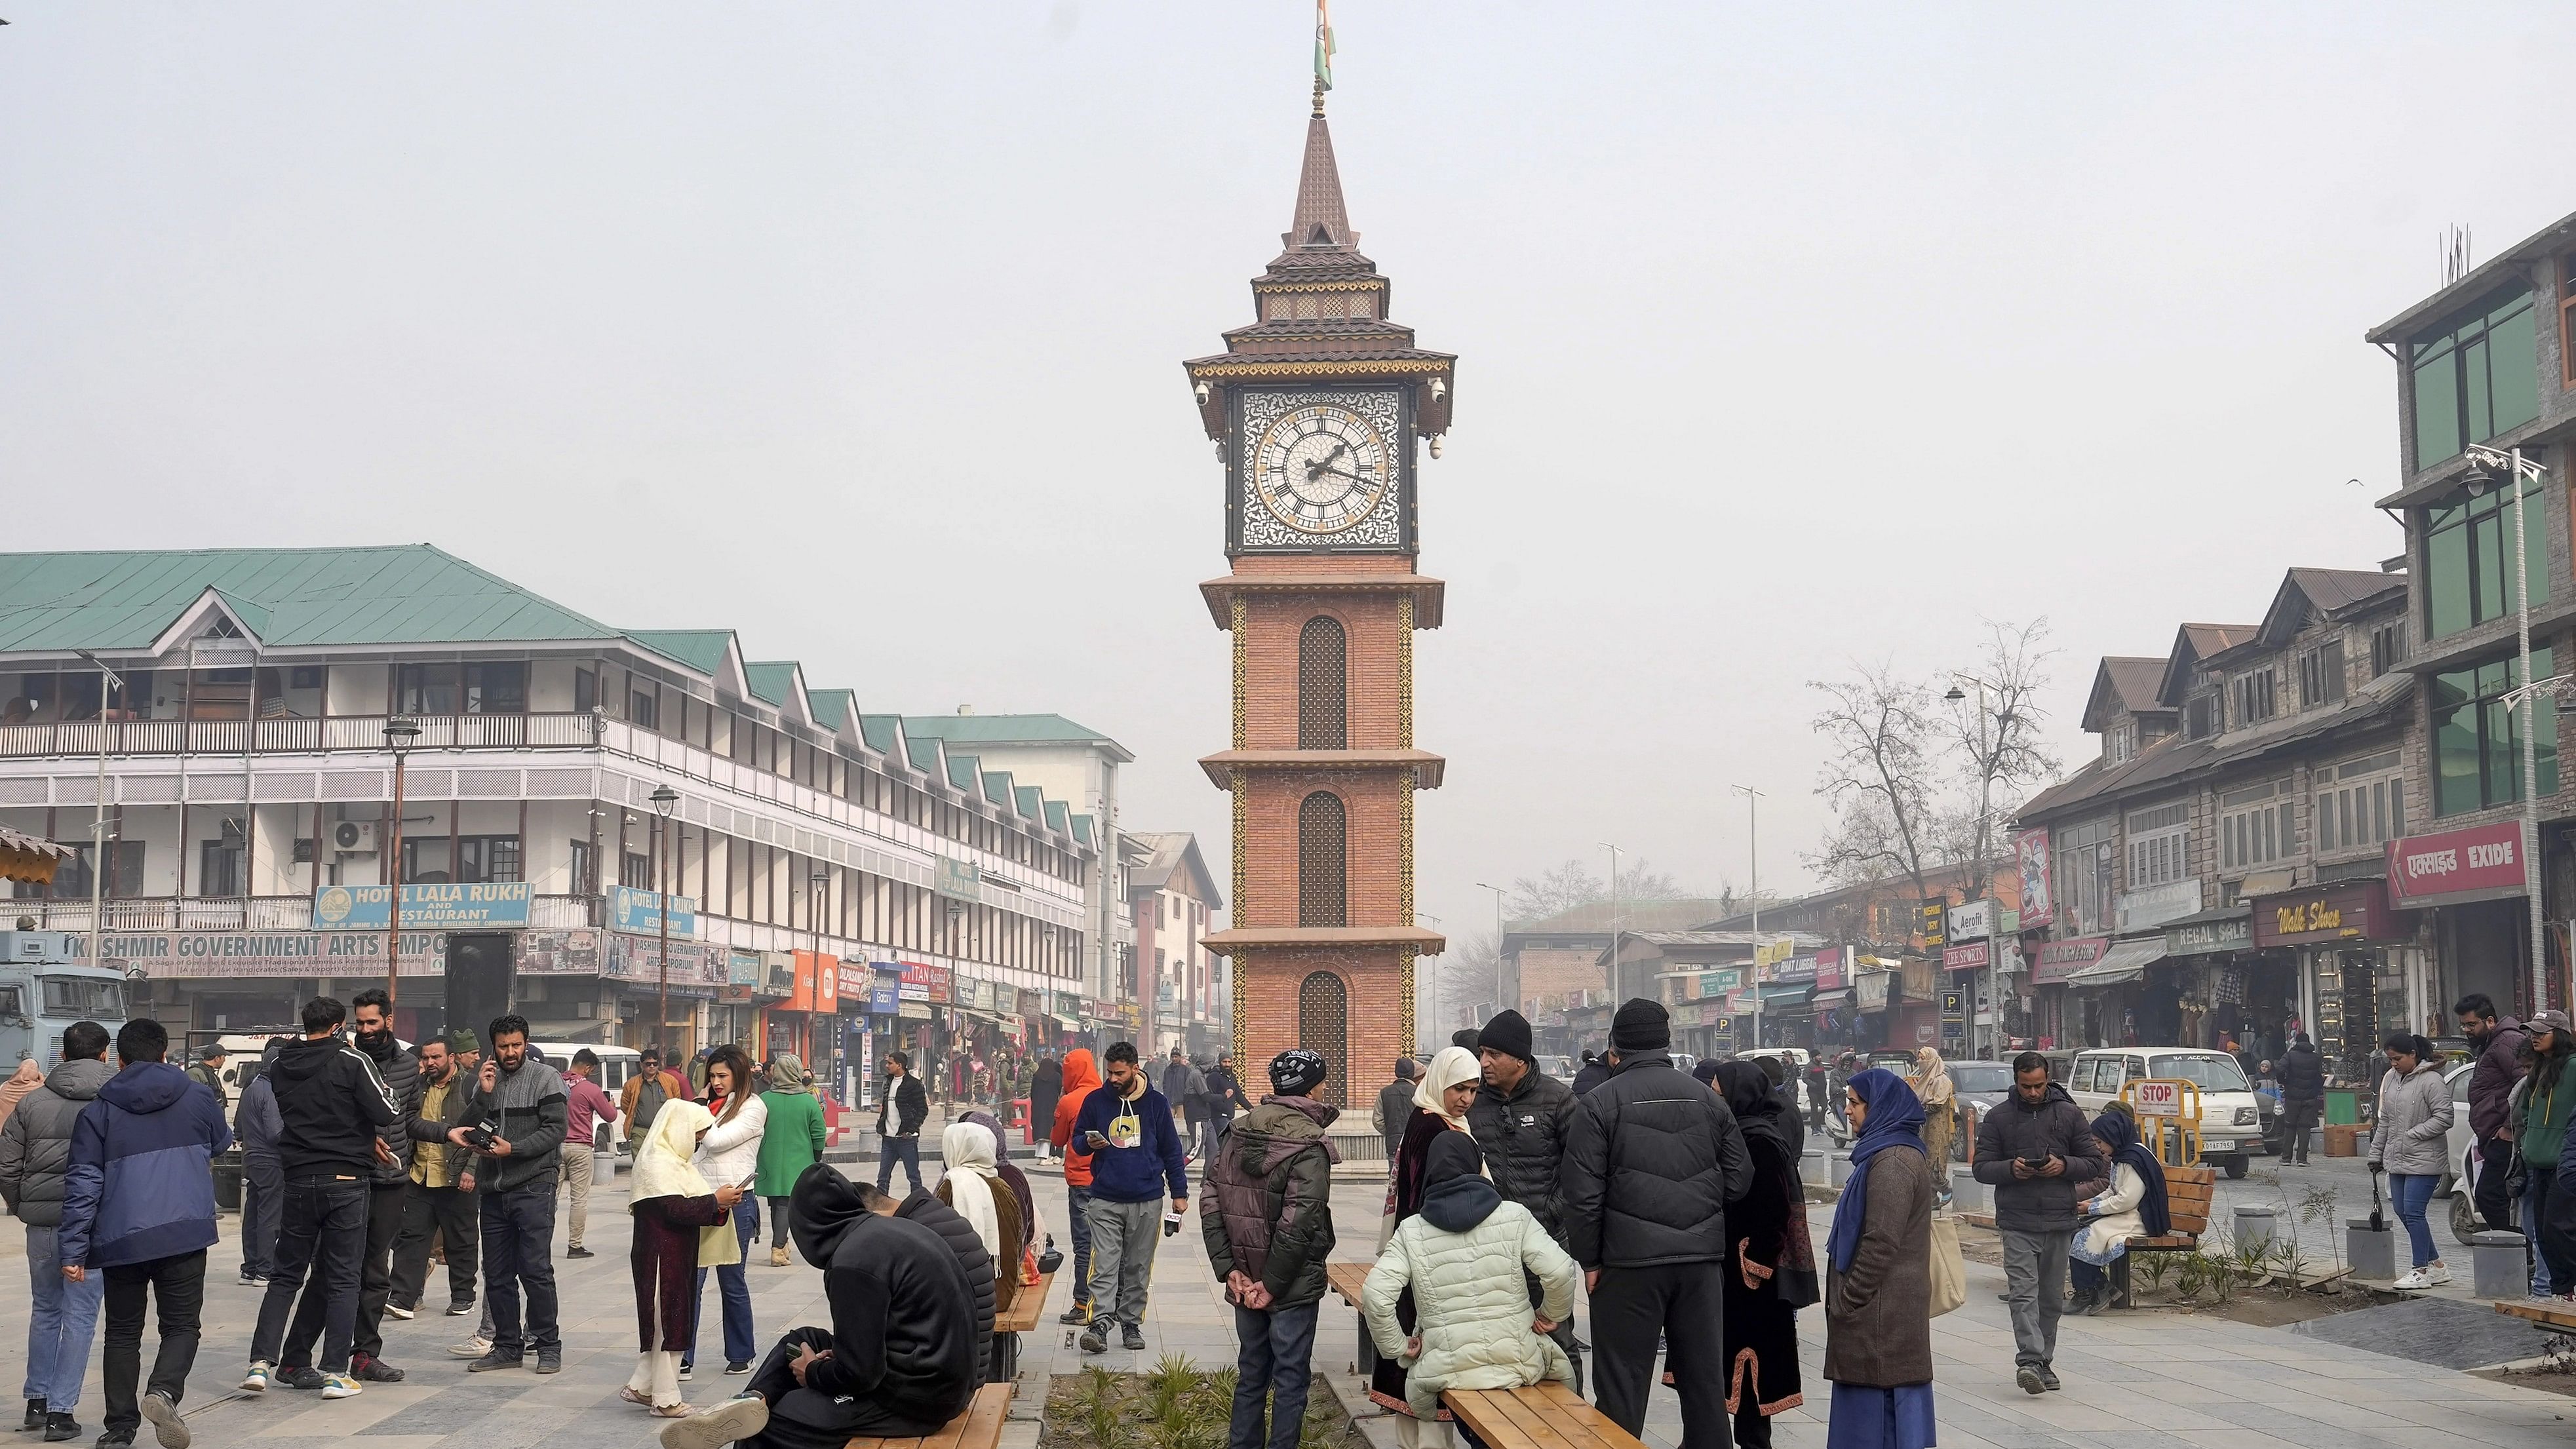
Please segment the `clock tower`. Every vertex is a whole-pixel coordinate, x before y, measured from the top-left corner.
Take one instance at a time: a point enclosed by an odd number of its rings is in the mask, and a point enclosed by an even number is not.
[[[1440,784],[1443,759],[1413,746],[1413,633],[1441,623],[1443,584],[1417,572],[1418,474],[1425,442],[1434,457],[1450,418],[1455,356],[1417,348],[1412,330],[1390,320],[1391,284],[1361,252],[1347,215],[1318,85],[1292,219],[1280,253],[1252,283],[1255,320],[1223,334],[1227,351],[1186,363],[1202,423],[1223,464],[1227,574],[1200,586],[1216,623],[1232,641],[1232,747],[1201,759],[1210,780],[1232,794],[1234,921],[1205,944],[1233,960],[1233,1042],[1244,1072],[1258,1075],[1275,1052],[1302,1045],[1328,1060],[1327,1099],[1352,1107],[1413,1044],[1415,959],[1441,951],[1444,939],[1414,923],[1414,792]]]

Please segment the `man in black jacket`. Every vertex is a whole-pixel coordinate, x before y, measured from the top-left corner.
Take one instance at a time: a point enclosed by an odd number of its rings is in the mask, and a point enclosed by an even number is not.
[[[934,1229],[898,1216],[898,1203],[878,1190],[851,1182],[828,1163],[815,1163],[799,1177],[791,1200],[790,1229],[804,1260],[822,1269],[831,1328],[798,1327],[783,1337],[755,1372],[742,1396],[661,1429],[663,1449],[709,1449],[733,1441],[754,1449],[839,1449],[852,1437],[912,1438],[931,1435],[966,1411],[983,1379],[977,1368],[975,1298],[959,1258]]]
[[[2037,1394],[2059,1387],[2052,1365],[2057,1327],[2063,1307],[2069,1248],[2080,1217],[2075,1185],[2109,1177],[2109,1157],[2085,1115],[2061,1085],[2050,1080],[2048,1058],[2032,1050],[2014,1058],[2015,1086],[2011,1099],[1986,1113],[1977,1130],[1975,1178],[1994,1189],[1995,1223],[2003,1244],[2008,1298],[2016,1343],[2016,1382],[2026,1393]]]
[[[533,1349],[538,1374],[560,1372],[562,1353],[551,1251],[560,1155],[568,1124],[568,1099],[560,1074],[528,1050],[528,1021],[512,1013],[489,1023],[491,1058],[482,1064],[468,1108],[470,1122],[491,1125],[489,1139],[478,1139],[472,1128],[456,1128],[449,1137],[453,1146],[475,1150],[467,1188],[479,1190],[480,1246],[487,1302],[495,1326],[491,1350],[468,1365],[469,1373],[519,1368]]]
[[[2280,1063],[2282,1098],[2283,1161],[2305,1166],[2310,1161],[2310,1137],[2321,1116],[2325,1077],[2322,1056],[2314,1049],[2306,1032],[2298,1033]]]
[[[919,1079],[910,1073],[908,1057],[902,1051],[887,1052],[877,1130],[880,1140],[880,1160],[876,1186],[881,1193],[889,1188],[895,1163],[902,1162],[913,1191],[919,1193],[923,1187],[919,1164],[919,1137],[928,1112],[926,1093]]]
[[[890,1209],[893,1217],[925,1227],[937,1234],[955,1256],[969,1284],[973,1300],[973,1331],[978,1382],[994,1381],[992,1354],[997,1307],[996,1265],[971,1223],[931,1192],[917,1191]]]
[[[400,1050],[390,1020],[390,996],[381,988],[369,988],[352,997],[352,1043],[367,1057],[398,1106],[403,1120],[377,1135],[390,1157],[378,1161],[369,1185],[361,1282],[349,1374],[362,1382],[400,1382],[404,1371],[382,1362],[381,1322],[388,1304],[394,1246],[402,1226],[405,1179],[411,1165],[414,1142],[408,1127],[417,1118],[421,1092],[417,1058]],[[279,1376],[293,1387],[301,1384],[311,1372],[311,1352],[323,1328],[324,1304],[319,1298],[307,1294],[300,1302],[283,1347]]]
[[[356,1325],[368,1236],[368,1198],[378,1167],[392,1156],[379,1135],[401,1123],[404,1111],[367,1056],[340,1035],[348,1013],[336,998],[316,997],[301,1008],[305,1037],[286,1046],[270,1073],[282,1127],[278,1153],[286,1185],[279,1237],[269,1282],[257,1316],[249,1371],[240,1387],[262,1393],[274,1382],[319,1387],[326,1399],[354,1396],[361,1386],[346,1373]],[[323,1303],[320,1361],[288,1381],[277,1369],[300,1291]]]
[[[1561,1248],[1568,1245],[1560,1167],[1577,1104],[1570,1087],[1543,1074],[1535,1064],[1532,1027],[1518,1011],[1507,1009],[1492,1017],[1479,1032],[1482,1087],[1467,1113],[1467,1123],[1482,1152],[1491,1179],[1502,1199],[1525,1206]],[[1569,1317],[1550,1335],[1574,1362],[1580,1391],[1582,1366],[1573,1320]],[[1534,1310],[1543,1302],[1543,1288],[1535,1276],[1527,1273]]]
[[[1724,1209],[1750,1192],[1754,1170],[1739,1127],[1722,1097],[1671,1066],[1668,1015],[1662,1006],[1643,998],[1628,1000],[1614,1016],[1611,1043],[1619,1061],[1616,1073],[1579,1100],[1567,1137],[1562,1184],[1570,1253],[1584,1268],[1593,1314],[1596,1389],[1601,1412],[1634,1436],[1642,1431],[1659,1335],[1665,1339],[1681,1405],[1686,1449],[1729,1443],[1728,1382],[1723,1345],[1723,1270],[1730,1251]]]

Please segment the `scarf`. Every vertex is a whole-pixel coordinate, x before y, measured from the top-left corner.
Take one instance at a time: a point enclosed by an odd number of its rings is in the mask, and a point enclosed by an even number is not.
[[[811,1087],[811,1079],[800,1059],[792,1054],[782,1053],[773,1060],[769,1069],[771,1090],[793,1095],[808,1093]]]
[[[680,1098],[664,1104],[635,1154],[630,1181],[630,1205],[659,1197],[712,1198],[713,1190],[693,1161],[698,1135],[714,1122],[704,1106]],[[739,1239],[730,1221],[722,1221],[700,1231],[696,1261],[699,1268],[730,1265],[741,1261]]]
[[[1864,1126],[1850,1149],[1850,1173],[1837,1206],[1828,1241],[1828,1261],[1834,1272],[1848,1271],[1858,1246],[1865,1216],[1870,1161],[1881,1151],[1895,1146],[1923,1153],[1921,1131],[1925,1118],[1922,1104],[1905,1080],[1881,1068],[1872,1068],[1852,1075],[1846,1087],[1860,1098],[1865,1108]]]
[[[1477,1144],[1465,1133],[1443,1132],[1426,1152],[1423,1199],[1419,1214],[1440,1230],[1456,1233],[1471,1230],[1492,1214],[1502,1202],[1499,1192],[1485,1177],[1482,1156]]]
[[[1910,1083],[1922,1105],[1928,1110],[1942,1107],[1951,1103],[1955,1094],[1955,1085],[1948,1072],[1946,1063],[1935,1048],[1927,1046],[1919,1049]]]
[[[960,1121],[946,1127],[941,1143],[942,1157],[947,1166],[945,1181],[950,1189],[951,1205],[972,1226],[994,1264],[1016,1267],[1016,1245],[1008,1252],[1001,1242],[992,1186],[996,1180],[994,1135],[981,1125]]]
[[[1752,1060],[1734,1059],[1717,1064],[1714,1087],[1721,1093],[1748,1142],[1758,1138],[1772,1142],[1794,1169],[1798,1157],[1784,1124],[1783,1104],[1772,1089],[1766,1074]]]
[[[1444,1104],[1445,1093],[1451,1087],[1481,1078],[1481,1069],[1474,1054],[1460,1047],[1452,1046],[1440,1050],[1415,1088],[1414,1106],[1440,1117],[1452,1128],[1463,1133],[1469,1130],[1464,1117],[1449,1115]]]
[[[2133,1119],[2125,1112],[2105,1111],[2092,1122],[2091,1131],[2109,1149],[2114,1165],[2126,1164],[2138,1173],[2147,1189],[2137,1209],[2147,1236],[2163,1236],[2171,1231],[2167,1187],[2161,1163],[2139,1139]]]

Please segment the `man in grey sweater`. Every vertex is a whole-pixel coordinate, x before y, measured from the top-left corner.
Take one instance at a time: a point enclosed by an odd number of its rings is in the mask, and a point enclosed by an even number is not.
[[[25,1420],[22,1429],[41,1429],[47,1442],[69,1441],[83,1432],[74,1415],[103,1298],[104,1273],[76,1282],[65,1279],[58,1247],[73,1131],[82,1111],[116,1072],[104,1059],[110,1038],[102,1025],[82,1020],[64,1030],[64,1060],[48,1073],[43,1086],[26,1097],[0,1128],[0,1195],[25,1226],[26,1254],[33,1297],[28,1326]]]
[[[472,1373],[519,1368],[533,1348],[538,1374],[553,1374],[561,1370],[562,1353],[551,1252],[559,1158],[567,1127],[569,1099],[558,1072],[528,1052],[528,1021],[514,1013],[493,1020],[488,1035],[492,1056],[483,1066],[467,1110],[467,1123],[448,1134],[453,1145],[478,1153],[464,1189],[480,1189],[480,1226],[486,1300],[493,1316],[492,1349],[469,1365]],[[520,1319],[524,1291],[526,1319]]]

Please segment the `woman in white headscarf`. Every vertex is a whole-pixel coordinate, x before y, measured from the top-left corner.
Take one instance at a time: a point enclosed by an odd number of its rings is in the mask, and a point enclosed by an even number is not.
[[[1007,1312],[1015,1299],[1025,1235],[1017,1199],[1000,1181],[997,1166],[998,1144],[991,1130],[979,1122],[961,1120],[946,1127],[940,1147],[946,1170],[935,1193],[973,1227],[994,1264],[996,1313]]]
[[[1481,1085],[1481,1069],[1474,1053],[1452,1045],[1437,1053],[1416,1086],[1413,1111],[1405,1124],[1391,1178],[1386,1220],[1386,1234],[1419,1211],[1425,1191],[1425,1175],[1431,1146],[1446,1132],[1469,1132],[1466,1115]],[[1448,1442],[1447,1411],[1440,1411],[1440,1421],[1421,1421],[1414,1418],[1402,1362],[1380,1355],[1372,1374],[1369,1397],[1395,1417],[1402,1449]],[[1409,1335],[1414,1327],[1414,1305],[1409,1288],[1397,1303],[1397,1320]]]
[[[656,1417],[683,1418],[691,1413],[677,1381],[682,1353],[693,1338],[696,1277],[700,1268],[740,1262],[740,1244],[728,1215],[744,1194],[732,1183],[712,1188],[693,1161],[699,1141],[715,1121],[705,1106],[684,1099],[669,1101],[660,1110],[636,1152],[631,1176],[630,1211],[635,1220],[629,1257],[638,1308],[639,1364],[620,1397],[649,1408]]]

